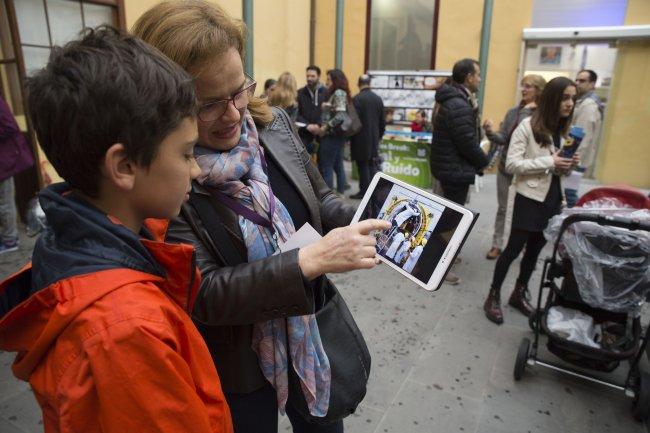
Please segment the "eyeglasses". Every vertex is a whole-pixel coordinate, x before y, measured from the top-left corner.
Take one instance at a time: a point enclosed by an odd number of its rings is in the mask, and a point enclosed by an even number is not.
[[[575,82],[578,83],[584,83],[588,81],[587,79],[576,79]]]
[[[257,84],[250,76],[246,75],[246,81],[242,89],[229,98],[209,102],[199,107],[198,117],[201,121],[206,122],[217,120],[224,115],[228,108],[230,101],[237,110],[241,110],[245,109],[254,93]]]

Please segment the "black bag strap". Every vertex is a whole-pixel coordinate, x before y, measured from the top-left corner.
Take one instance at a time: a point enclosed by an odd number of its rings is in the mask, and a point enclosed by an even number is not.
[[[217,251],[223,258],[228,266],[234,266],[246,262],[239,252],[225,228],[221,219],[210,196],[196,193],[193,190],[190,194],[189,204],[194,208],[218,251]]]

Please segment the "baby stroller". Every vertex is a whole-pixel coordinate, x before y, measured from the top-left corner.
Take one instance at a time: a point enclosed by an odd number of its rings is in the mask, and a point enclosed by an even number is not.
[[[577,207],[566,211],[552,219],[545,233],[554,242],[552,257],[545,259],[536,309],[529,317],[529,324],[534,333],[533,341],[526,337],[520,343],[514,369],[514,378],[518,381],[522,379],[525,369],[537,365],[559,371],[622,391],[633,400],[633,415],[638,420],[646,420],[650,412],[650,374],[640,371],[639,364],[646,349],[650,335],[647,328],[643,331],[640,318],[641,307],[650,292],[650,201],[641,192],[627,188],[604,187],[595,189],[581,198]],[[622,360],[629,362],[629,371],[623,384],[598,378],[587,370],[609,372],[617,368]],[[579,366],[580,370],[541,358],[538,353],[541,333],[547,336],[547,350],[569,364]]]

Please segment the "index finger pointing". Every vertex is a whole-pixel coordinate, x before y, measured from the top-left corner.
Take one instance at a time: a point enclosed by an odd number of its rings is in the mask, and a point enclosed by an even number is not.
[[[368,235],[371,231],[378,230],[386,230],[391,227],[391,223],[385,220],[375,219],[369,219],[367,220],[361,221],[353,225],[357,231],[361,234]]]

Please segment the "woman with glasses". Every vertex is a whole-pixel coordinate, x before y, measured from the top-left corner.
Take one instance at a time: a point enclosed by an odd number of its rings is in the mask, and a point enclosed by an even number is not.
[[[551,217],[559,213],[563,200],[562,180],[579,161],[577,153],[571,158],[562,158],[561,150],[567,139],[572,118],[576,95],[576,86],[569,78],[558,77],[551,80],[544,88],[538,101],[538,106],[532,116],[524,120],[517,126],[512,135],[506,160],[506,170],[514,175],[513,184],[515,192],[512,215],[511,231],[506,247],[496,262],[492,281],[488,296],[484,304],[484,309],[487,319],[498,324],[503,323],[503,314],[500,304],[500,290],[511,264],[525,249],[520,265],[520,269],[509,304],[528,317],[533,309],[528,300],[529,296],[527,286],[536,264],[539,255],[546,242],[543,233]]]
[[[179,64],[193,76],[200,105],[198,115],[199,142],[194,155],[202,172],[194,185],[189,204],[184,205],[180,217],[170,223],[168,240],[193,244],[202,281],[191,313],[213,356],[231,412],[236,433],[278,431],[278,410],[286,411],[295,432],[343,432],[343,422],[322,426],[307,423],[288,402],[288,369],[295,371],[313,416],[323,416],[327,411],[331,378],[329,361],[323,347],[314,314],[314,302],[326,281],[324,274],[376,266],[375,237],[367,235],[371,230],[389,228],[388,222],[372,220],[348,226],[355,210],[336,197],[316,170],[285,112],[268,106],[265,101],[254,97],[255,81],[244,74],[242,60],[246,28],[241,21],[232,18],[214,3],[198,0],[162,2],[143,14],[132,31]],[[280,252],[278,247],[306,223],[325,235],[322,239],[292,251]]]
[[[505,225],[508,190],[512,182],[512,175],[505,171],[505,163],[510,139],[515,129],[525,118],[530,117],[537,106],[538,99],[547,81],[542,76],[531,73],[523,77],[521,83],[521,100],[518,105],[508,110],[503,121],[500,126],[499,131],[495,131],[493,122],[489,119],[484,122],[484,129],[489,140],[498,146],[500,157],[497,175],[497,195],[498,207],[496,215],[492,247],[485,257],[491,261],[497,258],[501,252]]]

